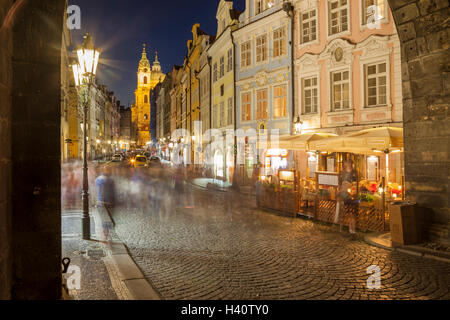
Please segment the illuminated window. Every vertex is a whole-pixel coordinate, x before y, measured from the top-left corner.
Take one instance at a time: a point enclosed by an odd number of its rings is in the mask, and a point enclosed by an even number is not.
[[[223,55],[220,59],[220,74],[219,78],[222,78],[224,76],[225,70],[225,59]]]
[[[220,127],[226,126],[225,125],[225,104],[226,103],[222,102],[220,104]]]
[[[241,67],[247,67],[251,65],[251,43],[249,40],[241,45]]]
[[[348,10],[349,6],[348,4],[348,0],[328,0],[329,8],[329,35],[337,34],[348,30],[348,23],[349,25],[348,16]]]
[[[318,81],[317,77],[312,77],[310,78],[304,78],[302,79],[303,101],[303,109],[305,114],[308,114],[317,113],[318,109]]]
[[[213,82],[216,82],[218,79],[218,67],[217,63],[215,63],[213,69]]]
[[[231,98],[228,99],[227,117],[227,125],[232,125],[233,123],[233,99]]]
[[[276,29],[273,34],[274,50],[273,56],[276,57],[282,56],[286,54],[286,30],[283,26],[283,28]]]
[[[256,62],[262,62],[267,60],[267,35],[263,35],[256,38]]]
[[[339,72],[335,72],[331,73],[332,91],[332,108],[337,111],[339,110],[350,109],[349,90],[350,83],[349,80],[349,71],[341,71]]]
[[[277,118],[286,117],[286,109],[287,89],[287,85],[284,85],[280,86],[274,87],[274,117]]]
[[[256,15],[259,14],[265,10],[265,0],[255,0],[255,13]]]
[[[259,120],[268,118],[268,114],[267,109],[268,103],[267,98],[268,94],[267,89],[257,90],[257,119]]]
[[[229,72],[233,70],[233,53],[232,49],[229,49],[227,55],[228,60],[227,61],[227,72]]]
[[[241,95],[242,115],[242,121],[250,121],[251,119],[251,93],[244,93]]]
[[[366,96],[366,106],[369,107],[382,105],[386,105],[387,101],[387,82],[386,63],[381,63],[379,64],[365,65],[365,74],[366,80],[365,82],[366,86],[365,90]]]
[[[305,43],[316,40],[317,38],[317,22],[316,9],[314,9],[301,15],[300,31],[301,39],[301,43]]]

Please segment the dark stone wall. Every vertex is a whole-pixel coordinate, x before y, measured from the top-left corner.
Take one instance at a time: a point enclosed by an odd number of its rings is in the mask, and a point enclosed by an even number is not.
[[[0,233],[0,299],[59,299],[61,295],[61,238],[60,133],[61,74],[60,69],[62,31],[65,0],[16,1],[2,0],[0,4],[0,39],[1,43],[0,62]]]
[[[13,3],[13,0],[2,0],[0,7],[0,300],[9,299],[11,296],[11,281],[12,277],[11,270],[11,239],[10,235],[11,223],[10,219],[11,211],[11,112],[11,98],[12,76],[12,31],[6,18]]]
[[[402,63],[404,106],[405,152],[405,165],[406,187],[408,199],[434,210],[433,218],[435,222],[449,224],[450,219],[449,204],[450,193],[449,186],[449,156],[450,134],[449,108],[450,92],[450,62],[449,49],[450,45],[449,32],[450,22],[448,18],[450,15],[449,0],[388,0],[395,19],[402,46]]]
[[[61,295],[61,174],[60,156],[61,54],[62,34],[65,0],[42,0],[38,1],[27,1],[16,16],[13,32],[13,84],[12,107],[12,229],[13,255],[13,286],[12,295],[14,299],[58,299]]]

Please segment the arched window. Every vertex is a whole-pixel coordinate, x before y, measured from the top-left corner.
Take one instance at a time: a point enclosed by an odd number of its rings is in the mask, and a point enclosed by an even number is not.
[[[144,98],[144,103],[148,103],[148,97],[146,94]]]
[[[145,75],[143,82],[145,84],[147,84],[148,80],[146,76]]]

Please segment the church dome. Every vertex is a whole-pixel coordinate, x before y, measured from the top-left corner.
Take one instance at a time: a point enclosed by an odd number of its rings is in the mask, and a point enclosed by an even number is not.
[[[147,72],[150,68],[150,63],[148,59],[147,60],[146,48],[146,44],[144,44],[143,47],[142,57],[139,64],[139,68],[140,70],[144,70],[146,69],[148,70],[143,72]]]

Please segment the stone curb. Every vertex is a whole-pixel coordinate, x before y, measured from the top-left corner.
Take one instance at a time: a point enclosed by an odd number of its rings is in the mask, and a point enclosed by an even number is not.
[[[397,251],[402,253],[419,257],[426,259],[430,259],[442,262],[450,263],[450,259],[448,258],[435,255],[429,253],[428,254],[426,249],[421,249],[413,250],[402,247],[388,247],[381,244],[377,243],[370,239],[369,240],[369,236],[365,236],[364,241],[370,245],[383,249],[390,251]]]
[[[111,259],[118,269],[119,277],[130,293],[134,300],[140,300],[153,301],[162,300],[159,295],[146,279],[130,255],[124,243],[119,238],[119,241],[109,242],[105,245],[108,251]],[[103,222],[114,223],[108,215],[100,214],[96,208],[95,210],[98,218],[103,226]]]

